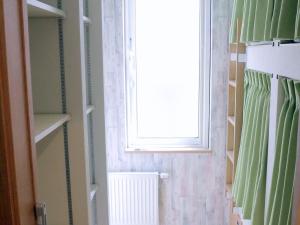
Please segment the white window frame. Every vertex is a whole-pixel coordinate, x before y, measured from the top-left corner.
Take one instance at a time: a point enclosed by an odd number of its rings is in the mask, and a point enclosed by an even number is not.
[[[200,22],[200,50],[200,59],[199,70],[200,68],[199,88],[200,92],[199,97],[199,119],[198,131],[199,137],[189,138],[142,138],[137,136],[137,100],[135,83],[137,74],[136,75],[135,44],[135,0],[124,0],[124,5],[123,9],[124,21],[123,31],[124,35],[124,58],[125,84],[126,128],[126,151],[133,151],[190,151],[204,151],[209,150],[210,146],[210,85],[211,51],[211,4],[210,0],[200,0],[200,10],[202,19]],[[202,105],[205,107],[200,107]]]

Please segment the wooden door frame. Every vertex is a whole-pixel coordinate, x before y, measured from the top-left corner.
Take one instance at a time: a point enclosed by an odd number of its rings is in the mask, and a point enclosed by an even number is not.
[[[35,170],[36,166],[35,145],[34,146],[32,127],[33,115],[31,90],[28,31],[27,4],[25,0],[1,0],[0,3],[0,107],[0,207],[0,225],[36,225],[34,209],[36,198]]]

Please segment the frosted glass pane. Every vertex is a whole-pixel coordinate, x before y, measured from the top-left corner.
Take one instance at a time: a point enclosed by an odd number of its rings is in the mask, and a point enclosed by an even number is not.
[[[181,137],[198,137],[199,97],[199,34],[200,30],[199,17],[199,0],[136,0],[136,42],[137,88],[137,97],[138,137],[168,137],[172,138]]]

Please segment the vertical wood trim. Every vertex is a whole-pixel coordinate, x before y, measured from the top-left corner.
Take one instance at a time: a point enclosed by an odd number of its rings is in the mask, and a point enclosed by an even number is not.
[[[27,8],[25,0],[6,0],[0,2],[0,47],[1,51],[0,62],[0,157],[0,200],[6,204],[0,204],[0,225],[31,225],[35,224],[34,207],[36,201],[35,190],[35,162],[35,148],[32,134],[33,128],[31,124],[33,120],[32,107],[30,88],[30,68],[29,57],[28,34]]]
[[[236,167],[238,158],[240,143],[242,129],[243,117],[243,111],[244,91],[244,72],[245,64],[243,63],[238,63],[237,61],[236,74],[236,79],[235,100],[235,117],[236,119],[235,124],[235,128],[234,149],[234,169],[233,173],[235,174]]]
[[[229,132],[229,124],[227,130],[227,151],[229,150],[228,147],[229,143],[231,143],[233,152],[233,159],[231,164],[227,156],[227,164],[227,169],[226,167],[227,175],[227,187],[229,182],[231,179],[231,187],[235,177],[235,173],[239,151],[241,135],[242,126],[243,118],[243,103],[244,99],[243,95],[244,89],[244,73],[245,63],[239,62],[239,54],[245,54],[245,45],[239,42],[241,29],[241,24],[239,19],[236,24],[237,28],[237,43],[231,44],[229,45],[230,57],[229,80],[233,80],[235,83],[233,96],[229,96],[229,91],[228,93],[228,104],[233,104],[228,106],[228,115],[229,113],[229,109],[233,107],[233,112],[235,120],[233,131]],[[239,224],[239,215],[233,212],[233,208],[235,204],[232,194],[231,193],[229,212],[229,223],[233,225],[235,224]],[[235,59],[231,62],[231,54],[235,54]],[[230,97],[233,99],[229,99]]]
[[[228,87],[228,110],[227,108],[228,119],[230,116],[234,116],[234,127],[230,128],[231,124],[228,123],[227,128],[227,147],[226,151],[230,151],[232,146],[233,156],[233,161],[232,163],[228,157],[226,157],[227,165],[227,171],[226,175],[227,179],[227,184],[232,184],[234,180],[235,172],[238,156],[241,135],[243,116],[243,95],[244,73],[245,63],[238,62],[239,54],[245,52],[241,52],[241,47],[245,47],[244,43],[237,42],[234,48],[230,47],[230,53],[236,54],[236,57],[234,61],[232,61],[230,56],[230,63],[229,74],[228,79],[234,81],[236,86],[232,87],[234,91],[233,96],[230,96],[230,90],[229,92],[230,87]],[[237,40],[239,40],[241,29],[241,24],[238,19],[236,26],[237,26]],[[233,109],[233,115],[230,115],[230,113]],[[230,129],[234,129],[231,132]]]

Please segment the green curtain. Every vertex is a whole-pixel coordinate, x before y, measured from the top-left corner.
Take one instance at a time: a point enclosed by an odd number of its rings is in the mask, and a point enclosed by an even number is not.
[[[300,103],[299,97],[300,95],[300,83],[292,80],[281,78],[281,84],[284,91],[284,101],[282,105],[278,123],[276,141],[276,148],[274,164],[272,178],[269,202],[268,201],[267,225],[286,225],[291,224],[291,216],[293,189],[293,185],[295,169],[295,164],[297,145],[297,139],[298,123]]]
[[[244,0],[234,0],[233,4],[232,17],[230,29],[230,38],[229,36],[230,43],[234,43],[237,42],[236,37],[237,31],[236,27],[237,28],[236,24],[237,20],[238,20],[242,21],[244,6]]]
[[[269,26],[266,21],[270,21],[270,14],[268,17],[268,12],[272,11],[268,8],[269,5],[267,0],[257,0],[255,16],[254,22],[253,41],[257,41],[266,40],[265,35],[266,30],[268,30],[267,27]]]
[[[250,79],[249,75],[250,71],[245,71],[244,80],[244,95],[243,114],[243,127],[245,127],[241,132],[241,137],[240,146],[243,146],[243,142],[245,141],[245,136],[247,132],[247,129],[244,129],[247,127],[248,123],[249,120],[247,119],[249,114],[250,108],[249,104],[249,100],[250,92],[249,94]],[[244,157],[243,159],[242,155],[246,154],[244,153],[244,149],[240,147],[239,149],[239,153],[237,163],[235,174],[235,181],[239,179],[240,179]],[[239,182],[234,182],[233,185],[232,191],[235,199],[237,198],[238,186]]]
[[[241,206],[242,204],[242,198],[241,200],[242,195],[240,193],[244,183],[240,181],[243,177],[246,169],[245,166],[246,165],[245,160],[249,152],[245,151],[245,147],[244,147],[248,139],[247,138],[251,129],[251,123],[253,115],[253,95],[254,91],[253,90],[255,87],[253,79],[253,75],[252,77],[251,74],[252,72],[248,70],[249,71],[245,71],[245,75],[244,82],[247,89],[244,90],[244,102],[247,104],[244,104],[243,109],[243,124],[240,143],[239,154],[237,164],[236,173],[233,186],[233,193],[235,201],[237,206]]]
[[[265,189],[267,154],[268,139],[269,119],[270,91],[270,76],[267,74],[258,72],[256,71],[248,70],[245,72],[244,87],[244,98],[243,123],[240,148],[235,178],[233,188],[233,195],[237,206],[243,208],[243,215],[245,219],[254,219],[257,225],[259,224],[263,225],[264,217],[264,204]]]
[[[230,42],[232,43],[236,42],[236,23],[239,18],[242,24],[240,41],[243,42],[270,41],[274,39],[287,40],[300,40],[300,30],[299,25],[300,21],[300,1],[298,0],[234,0],[230,34]]]
[[[298,6],[296,18],[295,33],[295,40],[299,41],[300,39],[300,0],[298,0]]]
[[[249,86],[250,80],[249,76],[250,71],[245,71],[244,80],[244,95],[243,114],[243,127],[245,127],[246,128],[249,120],[248,119],[247,120],[250,109],[249,111],[249,97],[250,95],[249,90]],[[239,179],[241,172],[241,166],[243,165],[242,161],[245,159],[241,156],[244,155],[244,150],[243,148],[239,148],[239,154],[237,162],[237,167],[235,173],[235,180],[238,179]],[[242,146],[245,139],[245,137],[247,129],[243,129],[242,129],[241,133],[241,137],[240,146]],[[233,195],[235,195],[235,200],[237,196],[237,194],[238,182],[234,182],[233,185]]]
[[[258,154],[258,165],[256,177],[252,180],[255,185],[253,190],[251,189],[253,185],[252,186],[250,182],[248,186],[251,195],[247,194],[254,200],[251,204],[251,208],[245,207],[244,214],[251,218],[253,224],[259,225],[263,225],[264,223],[265,196],[266,182],[267,160],[267,156],[269,128],[269,115],[270,97],[271,81],[269,75],[266,80],[264,78],[265,84],[265,92],[263,93],[264,97],[263,108],[264,110],[262,114],[262,126],[261,139],[259,145],[255,146],[255,147],[260,149],[257,154]],[[254,166],[256,161],[253,161]]]

